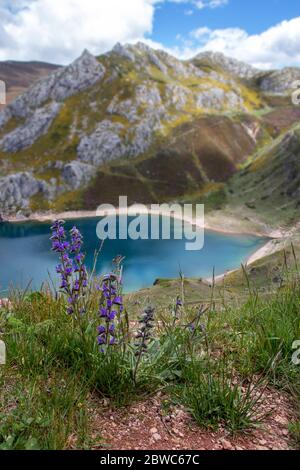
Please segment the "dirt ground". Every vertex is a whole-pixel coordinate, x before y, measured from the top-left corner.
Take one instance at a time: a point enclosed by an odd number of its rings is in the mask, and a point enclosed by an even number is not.
[[[288,450],[292,448],[289,438],[288,424],[291,420],[292,410],[288,398],[271,389],[266,389],[264,396],[264,402],[263,407],[260,411],[266,412],[267,416],[261,426],[250,431],[233,437],[228,431],[221,427],[215,432],[201,428],[195,423],[190,415],[180,407],[170,406],[166,411],[163,395],[159,393],[155,396],[122,410],[110,410],[106,400],[92,399],[89,411],[90,415],[90,431],[94,449],[129,450],[260,450]]]

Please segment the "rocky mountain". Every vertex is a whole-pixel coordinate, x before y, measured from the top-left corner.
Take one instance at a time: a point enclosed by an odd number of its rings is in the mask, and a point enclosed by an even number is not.
[[[230,58],[219,52],[206,51],[197,55],[193,60],[193,63],[199,66],[205,67],[218,68],[230,74],[238,77],[244,79],[252,79],[262,72],[258,69],[253,67],[245,63],[232,58]]]
[[[287,97],[291,80],[300,76],[300,69],[295,69],[264,73],[218,54],[203,54],[190,61],[181,61],[163,51],[156,51],[142,43],[134,45],[117,45],[108,53],[96,58],[87,51],[69,66],[56,69],[46,77],[41,79],[7,106],[0,114],[0,210],[3,214],[20,212],[27,214],[32,211],[86,208],[92,209],[102,202],[115,202],[119,194],[127,194],[130,202],[148,203],[182,198],[189,194],[204,194],[220,187],[238,171],[248,158],[291,126],[300,118]],[[280,124],[274,115],[277,111],[282,117],[284,113],[289,117]]]
[[[60,66],[42,62],[27,62],[5,61],[0,63],[0,80],[5,82],[7,91],[6,98],[7,104],[13,101],[16,97],[24,92],[38,80],[48,75],[52,72],[59,68]]]

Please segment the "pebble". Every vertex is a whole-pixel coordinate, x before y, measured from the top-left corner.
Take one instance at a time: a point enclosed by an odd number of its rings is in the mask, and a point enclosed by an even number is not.
[[[278,417],[275,417],[275,421],[279,424],[283,425],[281,426],[286,426],[288,424],[288,420],[284,417],[280,416],[276,416]]]
[[[228,450],[234,450],[234,446],[228,441],[224,439],[221,442],[223,449]]]
[[[263,439],[262,439],[258,441],[260,445],[264,446],[267,445],[267,441]]]
[[[150,433],[153,434],[157,434],[158,432],[157,428],[154,427],[150,429]]]
[[[183,438],[184,436],[185,435],[178,430],[179,429],[174,428],[173,430],[174,434],[175,434],[180,437]]]

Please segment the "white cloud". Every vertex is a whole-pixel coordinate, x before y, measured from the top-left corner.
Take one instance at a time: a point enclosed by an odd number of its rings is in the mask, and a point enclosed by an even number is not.
[[[277,68],[290,65],[300,65],[300,16],[288,21],[284,21],[268,29],[260,34],[250,35],[242,29],[238,28],[231,28],[212,30],[206,27],[199,28],[191,32],[190,37],[193,41],[193,45],[188,47],[184,43],[182,49],[177,49],[177,53],[185,57],[190,57],[204,50],[209,50],[222,52],[227,55],[246,62],[258,67],[266,69],[271,68]]]
[[[117,41],[124,42],[142,38],[152,31],[155,4],[158,0],[24,0],[0,0],[0,13],[1,17],[0,36],[0,60],[12,58],[22,60],[46,60],[61,63],[67,63],[79,55],[85,47],[89,49],[96,54],[109,50]]]
[[[200,8],[206,7],[213,8],[228,0],[81,0],[0,0],[0,60],[10,59],[21,60],[43,60],[60,63],[67,63],[76,58],[87,47],[92,53],[99,54],[112,48],[116,42],[131,42],[143,39],[151,34],[154,18],[155,8],[165,2],[180,3]]]
[[[218,8],[218,7],[226,5],[228,2],[228,0],[194,0],[193,3],[194,4],[196,8],[200,9],[200,10],[204,8],[212,8],[210,9]]]
[[[225,5],[228,4],[229,0],[157,0],[157,2],[161,2],[166,1],[173,3],[178,3],[178,4],[182,3],[189,4],[200,10],[204,9],[205,8],[210,8],[212,9],[220,7]],[[190,12],[193,10],[186,10]]]

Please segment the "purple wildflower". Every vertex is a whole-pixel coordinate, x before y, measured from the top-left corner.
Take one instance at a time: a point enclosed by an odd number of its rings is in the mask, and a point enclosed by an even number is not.
[[[52,243],[52,250],[59,254],[60,262],[56,268],[56,272],[60,275],[60,290],[68,297],[68,304],[67,313],[71,315],[75,313],[80,314],[84,313],[85,309],[79,306],[79,302],[85,294],[85,291],[88,285],[87,275],[87,271],[84,264],[85,256],[81,251],[83,241],[83,237],[79,231],[75,226],[69,231],[70,241],[68,241],[66,232],[64,227],[65,221],[61,220],[56,220],[51,228],[52,232],[52,235],[50,239]]]
[[[152,333],[151,331],[154,327],[153,320],[154,322],[154,308],[149,305],[143,312],[139,321],[140,326],[138,331],[136,335],[136,341],[135,346],[136,350],[135,353],[136,359],[135,366],[133,372],[133,380],[136,384],[137,373],[139,365],[143,355],[147,352],[148,348],[148,344],[152,337]]]
[[[99,326],[97,330],[99,334],[98,338],[98,344],[101,345],[100,352],[106,352],[109,346],[112,346],[118,344],[117,335],[117,328],[116,321],[120,323],[120,315],[123,310],[123,301],[121,293],[120,278],[121,269],[119,264],[117,266],[116,272],[112,272],[104,276],[101,284],[98,288],[102,294],[101,296],[99,310],[99,315],[103,323]],[[120,263],[123,259],[120,256]]]
[[[142,354],[147,351],[147,344],[151,337],[151,331],[154,326],[153,324],[154,318],[154,308],[149,306],[144,311],[139,321],[140,327],[136,335],[137,341],[135,345],[137,347],[136,356]]]
[[[121,306],[123,304],[122,297],[120,296],[116,296],[113,301],[113,305],[114,304]],[[116,292],[115,289],[111,291],[111,293],[115,293]]]

